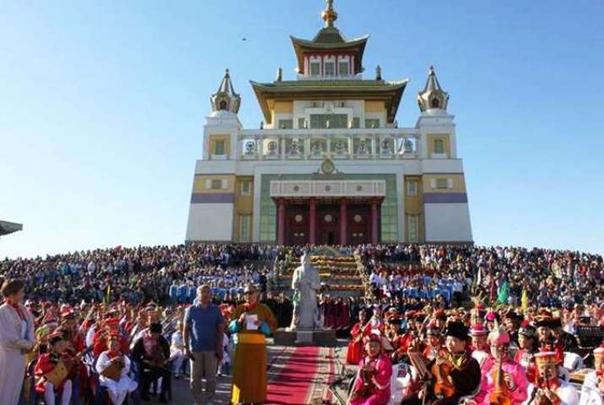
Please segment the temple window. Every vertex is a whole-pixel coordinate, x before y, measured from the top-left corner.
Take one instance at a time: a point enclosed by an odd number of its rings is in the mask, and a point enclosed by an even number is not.
[[[225,100],[221,100],[223,101],[220,101],[219,106],[219,110],[226,110],[228,109],[228,105],[226,101]]]
[[[283,119],[278,121],[278,128],[281,129],[293,129],[293,120],[291,119]]]
[[[349,65],[348,61],[340,61],[339,64],[338,68],[339,72],[339,76],[349,76],[350,74],[349,69]]]
[[[209,187],[213,190],[218,190],[223,188],[223,180],[219,179],[212,179],[211,182],[211,187]]]
[[[439,154],[443,154],[445,153],[444,140],[442,139],[435,139],[434,142],[434,153]]]
[[[223,140],[216,140],[214,144],[214,153],[212,154],[219,155],[224,155],[225,153],[225,141]]]
[[[407,181],[407,196],[416,196],[417,194],[417,181]]]
[[[436,183],[434,188],[439,189],[447,189],[449,184],[449,182],[447,178],[437,178],[435,183]]]
[[[310,65],[310,75],[313,76],[320,76],[320,62],[316,61],[317,62],[311,62]]]
[[[365,128],[379,128],[380,124],[380,120],[379,119],[375,119],[371,118],[373,119],[365,119]]]
[[[431,108],[440,108],[440,101],[439,99],[435,97],[434,99],[433,97],[430,104]]]
[[[310,119],[311,128],[348,128],[348,118],[347,114],[311,114]]]
[[[252,182],[248,180],[245,180],[241,182],[241,195],[243,196],[247,196],[251,195],[252,186]]]
[[[325,76],[327,77],[331,77],[335,76],[335,63],[333,62],[325,62]]]

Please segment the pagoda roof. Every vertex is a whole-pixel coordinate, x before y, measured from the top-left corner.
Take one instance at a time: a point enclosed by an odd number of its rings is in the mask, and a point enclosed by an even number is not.
[[[23,229],[23,225],[21,224],[5,221],[0,220],[0,236],[6,235],[15,232],[20,231]]]
[[[267,123],[271,123],[270,103],[275,100],[322,100],[350,98],[356,98],[366,100],[385,101],[388,121],[393,123],[401,98],[409,80],[405,79],[400,81],[366,80],[313,80],[279,81],[271,83],[261,83],[250,81],[257,97]]]
[[[304,69],[304,54],[308,52],[317,51],[350,51],[356,53],[355,64],[355,72],[362,72],[362,59],[364,51],[369,35],[364,36],[353,40],[346,40],[340,31],[335,27],[325,27],[319,31],[313,40],[306,40],[290,36],[296,54],[299,72]]]

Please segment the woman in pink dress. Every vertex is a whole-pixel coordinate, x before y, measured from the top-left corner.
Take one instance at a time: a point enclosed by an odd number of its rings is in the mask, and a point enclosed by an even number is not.
[[[480,392],[477,396],[475,400],[477,404],[490,405],[492,402],[490,395],[495,391],[497,382],[495,379],[498,375],[499,371],[499,362],[501,362],[502,384],[504,384],[508,397],[514,405],[521,405],[527,398],[528,381],[522,366],[509,357],[509,348],[510,338],[508,333],[502,327],[494,330],[489,334],[488,340],[490,345],[492,357],[487,360],[483,366]]]
[[[391,394],[390,384],[392,372],[392,365],[388,356],[382,352],[382,336],[377,334],[373,334],[366,338],[365,346],[367,354],[359,364],[359,371],[355,380],[349,405],[386,405],[389,403]]]

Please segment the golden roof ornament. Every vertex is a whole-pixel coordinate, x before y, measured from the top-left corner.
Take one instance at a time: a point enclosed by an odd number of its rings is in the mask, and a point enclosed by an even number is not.
[[[427,81],[423,91],[419,93],[417,98],[419,107],[421,112],[434,109],[446,111],[449,97],[449,94],[443,90],[439,83],[433,66],[430,66]]]
[[[229,111],[237,114],[239,110],[241,99],[240,95],[235,92],[230,76],[229,69],[225,69],[225,73],[217,92],[210,97],[211,106],[213,112],[222,111]]]
[[[325,10],[321,13],[322,18],[325,22],[325,27],[333,27],[334,25],[334,21],[337,20],[338,15],[337,13],[333,8],[333,0],[326,0],[327,6]]]

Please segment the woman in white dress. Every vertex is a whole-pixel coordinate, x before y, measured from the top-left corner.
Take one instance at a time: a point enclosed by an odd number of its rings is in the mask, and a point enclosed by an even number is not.
[[[24,283],[19,280],[6,280],[2,286],[1,293],[5,300],[0,307],[0,393],[3,405],[16,405],[19,399],[25,374],[25,354],[33,348],[35,340],[34,335],[34,320],[31,314],[22,304],[24,296]]]
[[[96,363],[96,370],[100,375],[99,380],[102,386],[106,387],[111,401],[114,405],[119,405],[123,403],[128,393],[135,391],[138,385],[136,382],[131,379],[128,375],[131,363],[127,356],[123,355],[120,351],[120,335],[116,332],[112,332],[108,338],[108,345],[109,349],[101,353]],[[103,375],[102,372],[115,362],[121,362],[120,368],[122,366],[119,378],[115,380]]]

